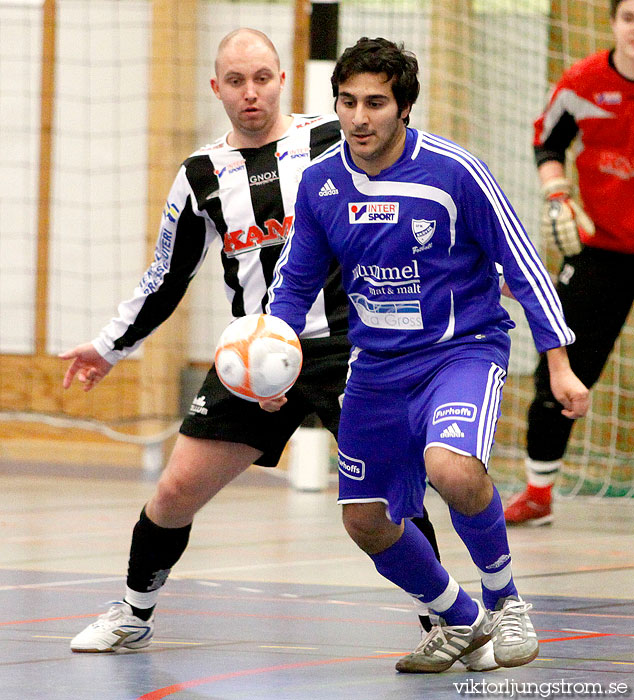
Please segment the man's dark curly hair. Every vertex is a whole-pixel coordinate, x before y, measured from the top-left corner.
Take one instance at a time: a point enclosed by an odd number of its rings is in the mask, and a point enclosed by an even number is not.
[[[388,81],[393,79],[392,90],[400,112],[414,104],[421,88],[418,79],[418,62],[413,53],[405,50],[403,46],[383,38],[370,39],[362,36],[355,45],[346,49],[337,62],[332,75],[331,81],[335,103],[339,93],[339,85],[360,73],[386,73]],[[409,115],[403,119],[405,124],[409,124]]]

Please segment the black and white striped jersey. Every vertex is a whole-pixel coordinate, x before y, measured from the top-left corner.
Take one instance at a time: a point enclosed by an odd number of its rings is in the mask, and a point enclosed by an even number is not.
[[[212,242],[219,236],[225,287],[234,318],[248,314],[264,312],[268,299],[267,292],[281,248],[293,224],[297,188],[303,172],[308,163],[341,138],[339,124],[334,115],[322,116],[293,115],[293,124],[281,139],[259,148],[233,148],[227,144],[227,135],[195,152],[182,164],[169,193],[163,213],[153,260],[131,297],[119,305],[117,317],[104,327],[93,343],[100,354],[113,364],[130,354],[173,312],[185,293],[190,282],[199,269]],[[333,265],[326,284],[310,311],[303,337],[323,337],[347,333],[347,299],[341,287],[339,266]]]

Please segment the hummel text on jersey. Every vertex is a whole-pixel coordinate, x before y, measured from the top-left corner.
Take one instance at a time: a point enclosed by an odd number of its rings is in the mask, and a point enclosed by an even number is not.
[[[335,187],[330,178],[324,183],[319,192],[319,196],[322,197],[339,194],[339,190]]]
[[[464,438],[465,436],[459,427],[457,423],[454,422],[445,428],[440,434],[440,438]]]
[[[353,271],[354,280],[361,278],[373,286],[391,286],[396,287],[404,285],[411,285],[412,282],[420,282],[420,277],[417,260],[412,260],[412,264],[401,267],[382,267],[378,265],[366,265],[358,264]]]

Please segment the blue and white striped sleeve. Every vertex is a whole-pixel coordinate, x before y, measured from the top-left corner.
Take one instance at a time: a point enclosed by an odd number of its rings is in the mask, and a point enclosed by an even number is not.
[[[467,172],[463,180],[463,213],[489,258],[502,264],[505,280],[514,296],[522,305],[532,333],[537,350],[541,352],[573,343],[576,337],[566,323],[559,297],[553,285],[548,272],[516,213],[487,167],[473,155],[463,155]]]

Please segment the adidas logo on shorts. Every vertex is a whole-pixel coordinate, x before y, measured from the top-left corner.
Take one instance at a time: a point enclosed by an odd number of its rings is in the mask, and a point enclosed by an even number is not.
[[[319,192],[319,196],[322,197],[326,196],[339,194],[339,192],[332,182],[333,181],[329,178],[322,187]]]
[[[454,422],[448,426],[441,432],[440,437],[443,438],[464,438],[465,436],[456,422]]]

